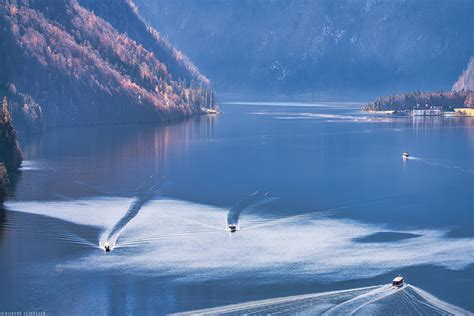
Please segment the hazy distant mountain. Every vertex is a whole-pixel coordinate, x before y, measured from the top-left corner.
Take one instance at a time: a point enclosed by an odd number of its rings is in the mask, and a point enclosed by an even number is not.
[[[474,57],[472,57],[469,62],[468,66],[467,67],[456,82],[454,84],[452,90],[457,91],[464,91],[462,90],[469,91],[474,91]]]
[[[184,55],[161,37],[157,31],[146,26],[139,16],[136,8],[131,0],[100,1],[52,0],[17,0],[0,2],[0,27],[2,38],[0,45],[0,95],[6,95],[13,106],[13,118],[16,123],[26,125],[38,125],[43,119],[46,125],[84,124],[129,122],[158,122],[171,120],[199,112],[202,106],[210,106],[213,101],[210,83]]]
[[[271,0],[135,0],[142,14],[193,60],[212,80],[222,90],[234,90],[305,92],[316,90],[339,92],[344,91],[379,93],[403,91],[448,89],[473,53],[474,0],[431,0],[427,1],[411,0],[287,0],[283,1]]]

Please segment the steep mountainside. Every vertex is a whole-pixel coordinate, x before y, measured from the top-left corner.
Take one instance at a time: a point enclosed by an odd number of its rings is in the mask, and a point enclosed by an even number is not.
[[[163,40],[157,31],[146,26],[137,14],[136,8],[131,1],[125,0],[110,1],[109,11],[100,6],[106,2],[98,1],[93,7],[91,2],[84,1],[90,8],[83,7],[75,0],[17,0],[0,2],[0,28],[2,35],[0,46],[0,92],[12,99],[14,123],[33,124],[59,125],[134,122],[163,122],[199,113],[202,107],[213,107],[213,92],[210,83],[182,53]],[[97,14],[92,13],[92,9],[97,10]]]
[[[201,74],[188,58],[174,47],[154,29],[146,24],[138,14],[138,9],[132,1],[123,0],[107,1],[85,0],[79,0],[80,4],[108,22],[121,33],[125,33],[128,37],[144,46],[148,51],[153,52],[158,59],[167,66],[168,71],[176,78],[183,78],[187,81],[195,80],[209,84],[208,79]]]
[[[22,154],[18,144],[16,135],[15,131],[10,123],[5,121],[0,118],[0,162],[9,170],[14,170],[19,168],[21,164],[22,160]]]
[[[22,153],[19,147],[17,140],[15,131],[12,126],[8,114],[4,116],[3,106],[0,110],[0,204],[4,201],[6,194],[7,170],[13,172],[20,167],[22,160]]]
[[[426,1],[410,0],[397,1],[387,0],[290,0],[286,1],[264,0],[202,0],[198,1],[178,0],[135,0],[142,14],[198,65],[221,90],[238,90],[304,92],[317,91],[383,93],[399,91],[432,90],[447,89],[458,76],[458,70],[464,66],[474,50],[473,27],[474,0],[455,0],[451,1],[435,0]]]
[[[467,67],[456,82],[454,84],[452,90],[455,91],[474,91],[474,57],[471,57],[470,61]]]

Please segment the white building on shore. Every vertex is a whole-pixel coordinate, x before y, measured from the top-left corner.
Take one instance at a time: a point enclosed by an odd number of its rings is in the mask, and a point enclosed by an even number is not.
[[[425,108],[420,107],[418,104],[417,107],[412,110],[410,114],[413,116],[442,116],[444,113],[443,109],[440,107],[428,107],[428,105],[425,105]]]

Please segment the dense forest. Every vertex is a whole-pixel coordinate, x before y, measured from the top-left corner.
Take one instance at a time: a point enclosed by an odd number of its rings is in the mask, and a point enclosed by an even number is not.
[[[130,0],[119,0],[108,2],[106,8],[103,1],[84,1],[83,5],[75,0],[9,0],[0,2],[0,28],[3,36],[0,45],[0,95],[8,97],[12,105],[12,112],[16,127],[32,130],[43,126],[133,122],[166,122],[199,113],[203,107],[213,107],[215,103],[214,92],[208,79],[202,75],[183,53],[176,49],[153,28],[146,25],[139,16],[136,6]]]
[[[135,0],[143,16],[155,26],[192,59],[221,92],[248,92],[256,94],[286,93],[293,94],[316,92],[315,96],[353,96],[365,99],[377,95],[407,91],[435,91],[448,89],[456,79],[468,60],[474,53],[473,23],[474,1],[466,0],[445,1],[441,0],[420,1],[416,0],[393,1],[389,0],[323,0],[319,1],[305,0],[274,1],[268,0],[201,0],[197,1],[181,0]]]
[[[11,123],[11,115],[9,111],[9,105],[6,97],[4,97],[0,109],[0,204],[4,201],[6,194],[7,171],[10,172],[15,172],[20,167],[23,157],[17,140],[16,133]]]
[[[0,45],[0,97],[3,102],[0,114],[0,200],[4,200],[7,174],[15,171],[21,164],[22,156],[13,126],[25,132],[37,132],[48,126],[85,125],[108,123],[136,123],[145,122],[162,123],[201,113],[215,106],[215,94],[210,82],[192,63],[185,55],[174,47],[153,28],[149,26],[140,18],[137,7],[131,0],[100,1],[76,0],[6,0],[0,2],[0,31],[2,35]]]
[[[426,106],[441,107],[448,110],[450,109],[468,107],[474,107],[474,92],[470,92],[462,91],[458,92],[454,91],[449,91],[445,92],[441,91],[439,92],[418,92],[387,96],[377,98],[375,101],[365,105],[364,110],[369,111],[381,111],[390,110],[403,111],[410,110],[419,106],[424,107]]]

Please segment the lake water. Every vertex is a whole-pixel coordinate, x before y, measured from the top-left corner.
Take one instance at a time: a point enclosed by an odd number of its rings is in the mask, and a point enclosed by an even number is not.
[[[130,125],[52,129],[41,136],[21,142],[26,158],[11,197],[0,214],[0,311],[44,311],[54,314],[117,313],[161,314],[219,307],[213,312],[308,313],[389,313],[421,311],[426,313],[474,311],[474,118],[422,118],[375,116],[360,112],[358,103],[235,102],[222,105],[223,115],[197,117],[172,125],[159,127]],[[409,285],[399,291],[387,285],[399,273]],[[228,223],[237,225],[237,232],[232,234],[225,230]],[[114,249],[106,254],[101,247],[108,242]],[[405,162],[400,155],[407,150],[412,157]],[[222,307],[230,304],[241,304],[232,308]]]

